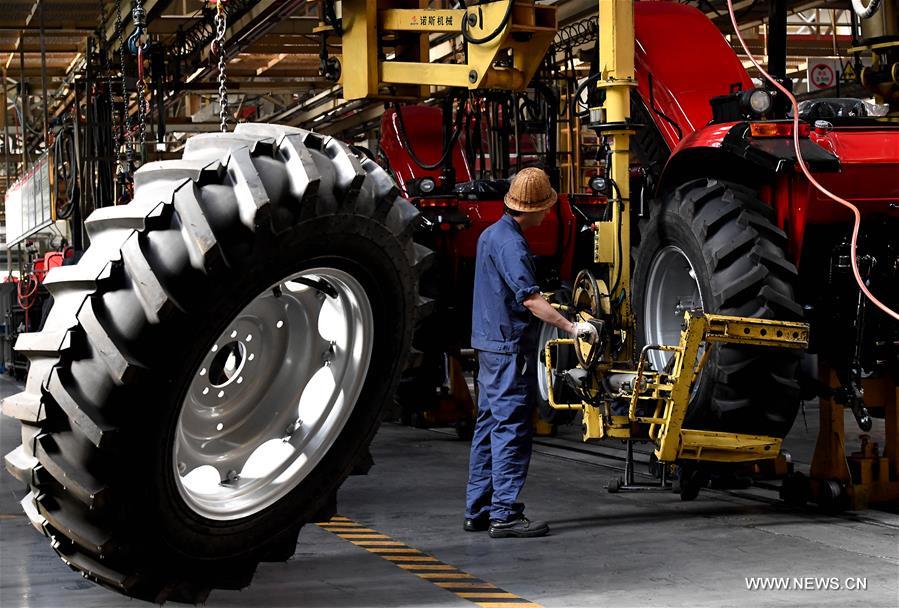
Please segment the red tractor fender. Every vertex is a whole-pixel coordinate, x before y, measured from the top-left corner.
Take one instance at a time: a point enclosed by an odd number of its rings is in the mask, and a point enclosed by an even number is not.
[[[773,180],[776,175],[793,168],[796,159],[792,136],[772,137],[753,137],[750,133],[750,122],[743,121],[709,125],[686,136],[673,151],[663,169],[656,188],[656,192],[666,192],[685,182],[702,177],[714,177],[756,188]],[[800,145],[803,157],[812,171],[830,173],[840,171],[840,159],[831,151],[809,138],[801,138]]]
[[[693,132],[682,140],[667,161],[655,189],[656,196],[670,192],[682,184],[701,178],[715,178],[749,187],[758,191],[761,199],[775,208],[778,226],[788,234],[788,257],[798,265],[807,223],[809,219],[807,202],[811,194],[810,185],[794,168],[796,160],[792,137],[755,138],[750,135],[750,122],[731,122],[711,125]],[[836,155],[807,137],[799,142],[804,158],[812,171],[824,174],[834,174],[840,171],[840,160]]]
[[[775,208],[778,226],[788,235],[788,254],[798,266],[807,225],[843,223],[852,220],[849,212],[814,188],[796,169],[792,137],[757,138],[751,136],[748,121],[710,125],[684,138],[668,159],[655,190],[657,195],[669,192],[690,180],[711,177],[745,185],[759,191],[761,199]],[[858,206],[863,216],[875,214],[899,216],[899,182],[895,179],[899,149],[899,128],[890,125],[815,130],[806,138],[800,139],[800,148],[807,165],[825,187],[845,197]]]

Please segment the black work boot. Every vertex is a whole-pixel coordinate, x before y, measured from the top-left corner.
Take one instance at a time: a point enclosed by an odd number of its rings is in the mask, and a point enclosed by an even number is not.
[[[475,518],[466,518],[464,522],[463,529],[468,532],[479,532],[488,530],[490,525],[489,514],[483,513]]]
[[[542,521],[531,521],[522,515],[516,518],[505,521],[495,520],[491,520],[488,533],[493,538],[517,537],[518,538],[537,537],[545,535],[549,532],[549,527],[547,523]]]

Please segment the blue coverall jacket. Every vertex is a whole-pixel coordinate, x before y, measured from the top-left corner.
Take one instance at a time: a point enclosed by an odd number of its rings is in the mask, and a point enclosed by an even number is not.
[[[539,291],[532,257],[520,226],[511,216],[504,214],[502,218],[484,231],[478,241],[475,271],[471,344],[478,353],[479,364],[478,383],[478,416],[471,447],[469,476],[466,500],[466,518],[476,518],[488,513],[491,519],[506,521],[522,515],[523,507],[518,498],[525,481],[531,454],[532,418],[537,388],[536,377],[536,320],[522,303],[527,297]]]

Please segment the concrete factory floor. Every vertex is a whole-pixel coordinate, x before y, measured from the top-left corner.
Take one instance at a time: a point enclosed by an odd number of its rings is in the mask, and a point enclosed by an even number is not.
[[[899,515],[876,511],[833,516],[787,508],[766,490],[704,491],[695,502],[683,503],[672,493],[608,494],[603,486],[621,464],[613,449],[570,451],[584,446],[558,438],[537,443],[525,496],[530,516],[550,520],[553,534],[543,539],[492,540],[484,533],[461,532],[467,446],[449,433],[387,425],[379,432],[372,449],[376,465],[368,476],[350,478],[339,495],[339,513],[350,519],[331,532],[317,525],[304,528],[295,556],[285,564],[261,564],[252,587],[242,592],[212,592],[207,606],[385,606],[497,606],[501,605],[588,606],[896,606],[899,602]],[[16,480],[4,473],[0,479],[0,602],[3,607],[108,607],[139,604],[90,584],[62,564],[47,544],[28,524],[17,503],[23,493]],[[355,522],[389,537],[382,546],[415,548],[434,557],[433,575],[417,575],[340,536],[340,529],[352,529]],[[811,577],[829,579],[827,586],[866,579],[867,590],[747,590],[748,577]],[[807,432],[800,417],[790,441],[795,459],[807,464],[816,431],[817,411],[809,408]],[[3,418],[0,445],[4,454],[18,442],[18,424]],[[485,589],[495,595],[464,600],[466,589]],[[17,386],[0,379],[1,395],[13,393]]]

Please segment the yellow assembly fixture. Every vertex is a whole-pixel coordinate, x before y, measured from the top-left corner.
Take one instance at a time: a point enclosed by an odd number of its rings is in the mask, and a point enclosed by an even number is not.
[[[389,0],[344,0],[342,45],[346,56],[351,52],[353,69],[341,69],[342,96],[347,99],[374,98],[419,98],[428,96],[430,86],[515,90],[525,89],[540,65],[557,29],[555,7],[535,5],[534,0],[500,0],[462,9],[428,9],[426,0],[420,0],[418,9]],[[441,62],[431,57],[430,34],[464,34],[472,40],[467,46],[467,61],[463,63]]]
[[[712,344],[723,343],[782,348],[805,349],[808,344],[808,324],[706,314],[699,311],[687,311],[678,345],[647,345],[642,350],[636,369],[581,369],[571,381],[580,383],[579,390],[585,398],[579,403],[555,403],[552,389],[555,379],[553,351],[561,347],[580,349],[595,349],[595,345],[587,345],[583,340],[561,339],[548,341],[544,352],[550,406],[556,409],[583,409],[584,441],[608,438],[651,441],[655,447],[654,454],[660,462],[671,463],[680,460],[698,460],[716,462],[743,462],[773,458],[778,455],[782,439],[755,435],[690,429],[683,428],[693,384],[700,374]],[[651,349],[672,352],[672,360],[664,371],[647,371],[647,354]],[[612,413],[615,405],[627,413]]]

